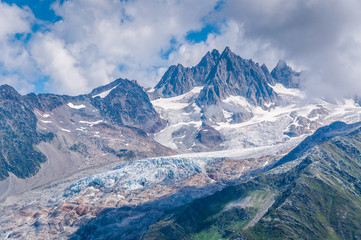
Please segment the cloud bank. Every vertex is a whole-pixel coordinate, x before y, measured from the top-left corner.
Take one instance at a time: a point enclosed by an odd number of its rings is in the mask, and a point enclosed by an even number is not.
[[[357,94],[361,94],[361,14],[361,2],[356,0],[339,1],[335,0],[301,0],[289,1],[285,0],[243,1],[229,0],[225,5],[223,15],[227,15],[244,26],[244,34],[251,39],[256,39],[262,42],[268,42],[272,48],[279,51],[281,57],[303,70],[304,86],[309,92],[320,96],[331,97],[351,96]]]
[[[62,3],[55,1],[51,7],[62,20],[54,22],[39,21],[32,13],[31,8],[15,6],[0,2],[0,49],[3,53],[0,57],[0,83],[10,83],[23,93],[35,90],[41,84],[45,91],[70,94],[86,93],[96,86],[107,83],[119,77],[135,79],[145,86],[154,86],[169,65],[180,63],[189,66],[195,65],[206,52],[215,48],[223,50],[226,45],[243,58],[249,58],[273,68],[279,59],[285,60],[298,70],[303,70],[303,85],[310,94],[325,97],[339,97],[361,95],[361,14],[361,3],[357,0],[338,1],[334,0],[253,0],[202,0],[198,1],[184,0],[132,0],[128,1],[112,0],[97,1],[93,0],[69,0]],[[214,31],[206,32],[202,41],[187,38],[190,32],[198,32],[210,25]],[[32,27],[37,24],[42,26],[37,30]]]

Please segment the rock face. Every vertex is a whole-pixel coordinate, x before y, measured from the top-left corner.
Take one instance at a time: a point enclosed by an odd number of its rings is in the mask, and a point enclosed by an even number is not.
[[[196,103],[201,107],[206,107],[212,105],[218,105],[223,100],[230,96],[241,96],[247,98],[251,104],[259,106],[265,106],[265,103],[273,102],[277,99],[277,95],[268,84],[275,84],[266,66],[260,66],[252,61],[243,59],[235,54],[227,47],[221,54],[216,50],[209,52],[205,55],[197,66],[190,68],[186,68],[179,64],[171,66],[159,82],[155,87],[156,96],[167,97],[172,97],[184,94],[196,87],[202,86],[204,87],[197,98]]]
[[[346,124],[337,123],[323,129],[305,142],[313,139],[313,146],[293,160],[239,184],[224,189],[210,196],[196,200],[191,203],[166,213],[156,224],[152,225],[142,239],[284,239],[321,239],[325,238],[344,239],[361,239],[361,192],[360,188],[361,174],[361,132],[360,125],[347,126]]]
[[[196,138],[197,139],[201,142],[200,143],[212,149],[213,149],[223,142],[222,138],[219,132],[210,126],[206,124],[203,124],[201,128],[198,132]]]
[[[197,66],[191,68],[187,68],[180,64],[171,66],[166,72],[161,79],[159,83],[155,86],[155,90],[156,96],[161,97],[172,97],[184,94],[190,91],[195,87],[204,85],[208,75],[212,69],[216,64],[220,55],[217,50],[213,50],[212,52],[208,52],[202,59]]]
[[[163,128],[165,124],[153,107],[148,96],[136,82],[123,79],[119,79],[111,83],[93,90],[89,95],[72,96],[49,94],[30,94],[22,96],[11,87],[6,85],[0,87],[0,147],[0,180],[0,198],[6,195],[14,194],[86,167],[117,161],[125,161],[153,156],[167,155],[173,152],[155,141],[147,135]],[[32,177],[40,171],[42,165],[46,167],[39,177]],[[10,172],[17,176],[8,181],[3,181],[8,177]],[[29,178],[34,179],[22,182],[17,178]],[[13,180],[15,187],[9,188]]]
[[[257,64],[250,60],[245,60],[235,54],[227,47],[221,54],[215,67],[214,66],[207,78],[205,88],[200,93],[197,100],[198,106],[217,105],[222,100],[232,95],[244,97],[252,104],[259,106],[264,106],[266,103],[273,102],[277,99],[277,95],[269,85],[273,83],[272,77]]]
[[[267,110],[277,105],[280,101],[278,94],[274,91],[272,86],[276,83],[265,65],[261,66],[251,60],[246,60],[234,54],[227,46],[221,54],[216,50],[208,52],[196,66],[191,68],[186,68],[181,65],[171,66],[154,89],[148,92],[153,100],[152,103],[161,114],[166,113],[162,117],[168,120],[168,128],[172,130],[171,136],[182,137],[182,143],[178,144],[179,140],[176,144],[182,148],[191,149],[195,151],[212,150],[221,143],[222,136],[215,127],[222,123],[231,124],[237,124],[245,122],[251,119],[254,115],[253,111],[258,107]],[[193,135],[189,133],[196,128],[200,125],[212,127],[219,137],[214,144],[210,144],[211,141],[205,141],[201,135]],[[176,126],[172,126],[173,123],[173,116],[169,116],[168,111],[162,109],[171,108],[170,104],[174,104],[174,110],[179,112],[182,111],[182,116],[174,117]],[[193,126],[180,126],[179,120],[187,119]],[[168,136],[162,136],[160,140],[162,141]]]
[[[283,85],[288,88],[299,88],[300,86],[300,73],[293,70],[283,61],[279,61],[275,68],[272,70],[271,74],[274,79],[277,83],[281,83]]]
[[[109,85],[94,90],[90,95],[92,99],[91,103],[100,111],[101,115],[109,119],[116,124],[123,126],[123,125],[137,128],[149,133],[154,133],[164,127],[165,121],[160,118],[158,113],[154,109],[147,94],[143,90],[136,82],[120,79],[119,79]],[[106,96],[102,97],[100,92],[105,92],[108,91]]]
[[[302,90],[299,79],[300,74],[294,71],[282,61],[270,73],[266,66],[239,57],[227,47],[221,54],[216,50],[207,53],[198,65],[192,68],[185,68],[180,65],[171,67],[163,77],[156,87],[148,92],[151,96],[153,106],[167,122],[167,126],[162,130],[154,134],[154,139],[164,145],[181,152],[195,152],[219,150],[239,149],[260,146],[268,146],[287,142],[312,133],[317,129],[341,118],[348,123],[357,122],[361,120],[359,113],[361,109],[357,103],[350,100],[349,105],[353,110],[348,113],[342,110],[342,116],[337,116],[332,113],[340,107],[346,107],[346,103],[329,103],[322,100],[308,96]],[[200,141],[201,137],[197,134],[204,125],[212,127],[218,134],[223,142],[212,145],[207,141]]]
[[[0,86],[0,167],[0,180],[5,179],[11,173],[20,178],[30,177],[38,171],[41,163],[46,161],[46,156],[39,151],[36,146],[38,144],[42,141],[51,141],[54,135],[50,133],[47,134],[38,132],[36,126],[37,119],[34,113],[23,103],[21,95],[17,93],[15,89],[7,85]]]

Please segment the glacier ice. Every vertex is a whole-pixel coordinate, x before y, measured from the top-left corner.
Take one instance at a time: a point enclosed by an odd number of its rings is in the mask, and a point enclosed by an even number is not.
[[[113,191],[117,189],[131,190],[135,190],[153,186],[156,184],[169,184],[186,179],[187,178],[198,173],[205,173],[204,169],[205,165],[222,160],[221,158],[202,157],[196,158],[170,157],[160,157],[158,158],[152,158],[129,162],[122,163],[111,170],[107,172],[88,177],[75,182],[65,190],[64,196],[68,196],[76,194],[89,187],[93,187],[107,191]]]

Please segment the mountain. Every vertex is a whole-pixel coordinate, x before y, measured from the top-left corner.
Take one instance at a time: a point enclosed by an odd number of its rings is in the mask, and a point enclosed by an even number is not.
[[[200,93],[197,100],[198,106],[216,105],[221,101],[232,95],[237,96],[245,97],[251,104],[263,106],[267,103],[276,101],[277,95],[269,85],[273,83],[272,77],[268,74],[266,75],[262,68],[251,60],[245,60],[235,54],[227,47],[222,53],[218,59],[216,66],[213,67],[207,78],[205,86]]]
[[[221,53],[216,50],[208,52],[196,66],[187,68],[181,65],[171,66],[154,89],[146,91],[135,81],[120,79],[95,89],[88,94],[73,96],[50,94],[30,94],[22,96],[9,86],[0,86],[1,147],[0,158],[2,179],[0,183],[0,238],[31,239],[206,239],[258,239],[269,233],[271,237],[290,239],[301,238],[318,239],[323,237],[349,239],[352,234],[358,239],[358,192],[361,107],[353,98],[330,102],[307,95],[296,82],[297,73],[281,62],[270,73],[267,67],[240,57],[227,48]]]
[[[300,137],[310,134],[320,127],[344,118],[348,123],[360,121],[359,112],[360,105],[353,100],[348,100],[332,103],[307,95],[300,87],[300,74],[293,70],[284,62],[280,61],[270,73],[267,67],[238,56],[227,47],[220,53],[216,50],[206,53],[198,65],[191,68],[186,68],[180,65],[170,67],[155,88],[148,91],[153,105],[162,118],[167,120],[167,125],[162,131],[154,133],[154,139],[160,143],[179,152],[225,151],[246,148],[272,146],[289,142],[293,146],[301,141]],[[202,141],[201,135],[203,126],[209,126],[212,130],[212,134],[218,138],[211,146],[208,141]],[[197,71],[203,73],[197,75]],[[350,107],[350,111],[345,110]]]
[[[200,108],[207,108],[208,106],[219,105],[221,101],[230,96],[238,96],[245,97],[251,104],[265,107],[268,103],[272,103],[277,100],[277,95],[269,85],[274,83],[273,79],[265,65],[260,66],[251,60],[246,60],[236,55],[227,46],[221,54],[216,50],[207,53],[195,67],[189,68],[184,68],[181,64],[171,66],[166,72],[151,94],[156,97],[172,97],[181,95],[190,91],[195,87],[203,87],[195,102]],[[211,116],[204,115],[206,118]]]
[[[271,75],[275,80],[276,82],[281,84],[288,88],[299,88],[300,86],[300,73],[295,71],[290,67],[284,61],[280,60],[274,69],[272,70]]]
[[[282,159],[278,167],[254,177],[237,185],[228,187],[210,196],[196,200],[191,203],[167,212],[156,224],[152,225],[142,239],[357,239],[361,238],[361,190],[360,186],[361,176],[361,131],[360,124],[351,126],[341,123],[336,123],[317,132],[313,137],[313,146],[292,161],[284,164]],[[309,138],[299,146],[311,143]]]
[[[0,197],[13,194],[69,174],[78,170],[112,162],[125,161],[147,157],[171,154],[175,152],[154,141],[149,135],[165,127],[165,122],[154,109],[148,96],[136,82],[123,79],[119,79],[111,83],[93,90],[90,94],[75,96],[48,94],[30,94],[22,96],[11,87],[6,85],[0,87],[0,121],[1,126],[0,161]],[[22,178],[31,178],[23,182]]]
[[[0,180],[2,180],[9,176],[9,173],[13,173],[16,177],[29,177],[35,174],[40,169],[40,163],[46,162],[47,158],[44,154],[40,152],[36,145],[43,141],[51,141],[54,136],[51,132],[42,133],[36,130],[36,125],[37,119],[34,113],[24,104],[20,95],[11,87],[7,85],[0,86],[0,170]]]
[[[185,67],[180,64],[170,66],[159,82],[155,87],[155,91],[156,97],[172,97],[176,96],[181,95],[190,91],[195,87],[204,85],[208,75],[213,67],[215,66],[220,56],[219,50],[214,50],[211,52],[207,52],[205,56],[201,60],[197,66],[191,68]]]
[[[129,126],[141,129],[148,133],[153,133],[162,129],[165,125],[165,121],[159,118],[158,114],[153,107],[148,96],[136,82],[129,81],[125,81],[122,79],[118,79],[112,83],[102,87],[95,89],[90,93],[91,99],[91,104],[99,110],[101,115],[107,118],[113,122],[121,126]]]
[[[300,157],[311,148],[329,140],[336,136],[342,136],[347,135],[351,132],[353,132],[360,127],[360,123],[348,124],[341,122],[337,121],[327,126],[317,129],[314,134],[308,137],[304,140],[302,142],[279,161],[272,167],[276,167],[288,162],[295,160]]]

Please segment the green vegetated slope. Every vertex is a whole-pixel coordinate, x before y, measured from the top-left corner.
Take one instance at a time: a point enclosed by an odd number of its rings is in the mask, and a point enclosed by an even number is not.
[[[361,239],[361,137],[360,128],[346,135],[336,136],[312,148],[295,161],[287,163],[239,184],[228,187],[210,196],[195,201],[165,214],[160,221],[150,227],[143,239]]]

